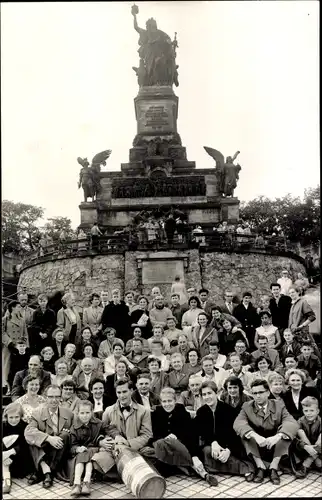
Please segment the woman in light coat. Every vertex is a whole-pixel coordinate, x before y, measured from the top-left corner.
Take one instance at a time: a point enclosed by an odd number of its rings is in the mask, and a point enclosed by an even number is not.
[[[80,316],[75,306],[75,299],[72,293],[66,293],[61,299],[64,307],[59,310],[57,316],[57,326],[63,329],[65,335],[65,339],[72,343],[76,343],[80,340],[81,326],[81,321]]]
[[[10,370],[11,358],[11,353],[10,348],[15,347],[18,340],[23,340],[29,347],[28,335],[25,322],[19,311],[20,305],[18,301],[11,301],[8,306],[8,311],[2,320],[2,383],[3,387],[9,387],[8,378]]]

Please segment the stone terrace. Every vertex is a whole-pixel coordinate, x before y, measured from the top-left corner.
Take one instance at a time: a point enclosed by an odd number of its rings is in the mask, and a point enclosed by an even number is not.
[[[247,498],[251,497],[258,498],[269,497],[321,497],[322,493],[321,476],[315,472],[310,472],[306,478],[302,480],[295,480],[293,476],[284,474],[281,478],[281,483],[278,487],[274,485],[267,479],[260,485],[253,483],[247,483],[242,477],[226,476],[218,476],[220,481],[218,487],[210,487],[202,480],[187,477],[180,475],[171,477],[167,479],[167,489],[164,498]],[[60,481],[55,481],[53,487],[49,490],[43,489],[41,483],[33,486],[27,486],[27,479],[19,480],[15,479],[10,494],[3,495],[4,500],[15,499],[57,499],[57,500],[70,498],[70,488],[68,484]],[[107,483],[94,483],[92,487],[91,499],[117,499],[134,498],[129,489],[124,485],[120,483],[109,482]]]

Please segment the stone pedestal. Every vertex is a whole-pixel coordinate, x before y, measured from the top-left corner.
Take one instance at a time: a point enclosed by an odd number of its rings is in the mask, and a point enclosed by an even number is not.
[[[237,198],[222,198],[218,191],[217,172],[215,168],[197,169],[194,161],[187,161],[186,150],[177,131],[178,99],[171,86],[154,86],[152,87],[141,87],[134,101],[137,124],[137,133],[133,141],[133,146],[129,152],[129,162],[121,164],[121,172],[101,172],[101,191],[95,203],[81,203],[81,227],[87,228],[97,221],[99,225],[111,231],[125,227],[132,223],[134,217],[143,211],[161,210],[166,213],[176,208],[185,213],[186,219],[192,225],[199,224],[206,227],[222,221],[235,222],[239,219],[239,202]]]

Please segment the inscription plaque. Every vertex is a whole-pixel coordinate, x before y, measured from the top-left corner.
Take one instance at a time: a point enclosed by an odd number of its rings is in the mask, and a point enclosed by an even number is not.
[[[155,100],[147,102],[142,101],[136,102],[138,133],[172,133],[176,131],[175,118],[174,114],[175,110],[174,102],[164,100],[160,101]]]
[[[170,284],[174,281],[174,277],[177,275],[184,276],[184,268],[182,260],[170,260],[168,261],[164,260],[152,260],[148,261],[142,261],[142,285],[165,284]]]

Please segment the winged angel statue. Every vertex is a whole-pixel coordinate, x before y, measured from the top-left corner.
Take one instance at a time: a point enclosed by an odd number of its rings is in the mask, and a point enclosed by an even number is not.
[[[233,157],[229,156],[226,159],[226,163],[222,153],[217,150],[204,146],[205,151],[215,160],[216,164],[216,169],[219,175],[219,180],[218,184],[219,190],[220,195],[229,196],[233,196],[234,190],[236,188],[239,177],[239,173],[242,167],[239,164],[235,165],[234,162],[237,157],[240,153],[238,150]]]
[[[77,161],[82,167],[80,171],[79,179],[78,188],[82,187],[84,192],[84,201],[87,202],[87,198],[91,197],[93,202],[97,197],[100,191],[100,165],[106,165],[106,160],[110,157],[112,150],[106,150],[94,156],[90,165],[87,158],[82,158],[78,157]]]

